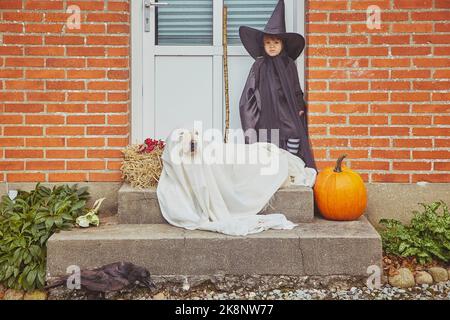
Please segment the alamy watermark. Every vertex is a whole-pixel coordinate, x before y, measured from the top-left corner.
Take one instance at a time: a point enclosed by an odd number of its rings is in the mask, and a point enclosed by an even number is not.
[[[372,5],[367,8],[366,12],[367,16],[366,25],[368,29],[372,30],[377,29],[381,29],[381,8],[376,5]]]
[[[67,18],[66,25],[68,29],[77,29],[77,30],[81,29],[81,10],[79,6],[75,5],[70,5],[65,12],[70,14],[71,15]]]
[[[172,164],[205,164],[209,165],[216,164],[244,164],[242,165],[256,164],[261,167],[261,175],[272,175],[278,173],[280,162],[280,156],[283,151],[279,148],[279,129],[271,129],[269,140],[267,130],[263,129],[259,131],[259,142],[249,144],[245,144],[245,136],[249,137],[256,137],[256,132],[253,128],[245,132],[241,129],[229,129],[228,143],[223,143],[224,136],[220,130],[214,128],[204,129],[202,121],[194,121],[193,127],[181,127],[173,130],[166,140],[166,146],[168,155]],[[255,139],[251,138],[251,142]]]
[[[69,275],[66,282],[66,287],[71,290],[77,289],[77,290],[81,289],[81,271],[79,266],[75,265],[71,265],[67,267],[66,272]]]
[[[370,289],[380,289],[381,287],[381,280],[382,272],[381,268],[377,265],[370,265],[367,269],[367,274],[369,274],[369,276],[366,281],[366,286]]]

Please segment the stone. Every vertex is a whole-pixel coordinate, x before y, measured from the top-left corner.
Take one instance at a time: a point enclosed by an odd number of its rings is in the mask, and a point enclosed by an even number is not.
[[[403,288],[407,288],[415,286],[415,281],[413,273],[407,268],[400,268],[397,275],[390,276],[389,279],[389,284],[394,287]]]
[[[298,232],[305,271],[303,275],[363,275],[367,277],[368,268],[376,266],[381,268],[381,264],[382,258],[381,254],[382,250],[380,236],[364,216],[354,221],[330,221],[323,219],[315,219],[313,223],[308,223],[300,224],[295,230]]]
[[[167,223],[161,213],[156,191],[156,187],[145,189],[138,189],[132,188],[129,184],[124,183],[118,192],[118,220],[120,224],[165,224]],[[304,186],[288,186],[290,187],[280,188],[273,196],[266,208],[261,211],[261,214],[268,214],[276,212],[281,212],[291,221],[295,223],[311,222],[314,217],[314,197],[312,188]]]
[[[151,298],[154,300],[166,300],[166,297],[164,293],[162,292],[160,292],[158,293]]]
[[[367,190],[367,207],[364,213],[371,223],[378,229],[380,228],[379,221],[383,218],[389,219],[390,218],[396,219],[405,224],[409,224],[414,214],[413,211],[420,209],[417,202],[430,203],[438,199],[442,199],[448,203],[450,199],[448,189],[449,191],[448,183],[429,183],[421,184],[420,182],[416,183],[396,183],[389,182],[385,183],[365,183]]]
[[[351,275],[367,277],[367,268],[374,265],[381,266],[381,238],[364,216],[357,221],[343,222],[328,221],[317,217],[312,223],[303,223],[291,230],[270,230],[242,237],[230,236],[213,232],[183,229],[166,224],[122,224],[83,229],[74,229],[53,234],[47,244],[47,273],[49,277],[64,275],[68,266],[76,265],[83,269],[97,267],[118,261],[129,261],[147,268],[152,275],[212,275],[220,273],[231,275],[255,274],[266,275],[300,275],[304,276]]]
[[[23,300],[46,300],[47,298],[47,293],[46,291],[36,290],[35,291],[27,292],[25,294],[23,298]]]
[[[433,283],[433,279],[431,275],[427,272],[425,271],[418,271],[415,276],[415,280],[418,285],[422,285],[424,284],[429,285]]]
[[[437,282],[444,282],[448,281],[449,277],[448,272],[447,270],[441,267],[431,267],[433,268],[429,268],[428,271],[431,275],[432,276],[434,281]]]
[[[10,289],[8,289],[5,293],[4,298],[2,299],[7,300],[23,300],[24,292],[20,290]]]

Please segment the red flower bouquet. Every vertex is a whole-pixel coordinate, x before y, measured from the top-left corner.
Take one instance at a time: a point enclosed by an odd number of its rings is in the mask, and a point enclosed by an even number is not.
[[[164,141],[148,138],[146,138],[143,145],[141,145],[140,151],[148,153],[151,152],[156,149],[163,149],[165,145]]]

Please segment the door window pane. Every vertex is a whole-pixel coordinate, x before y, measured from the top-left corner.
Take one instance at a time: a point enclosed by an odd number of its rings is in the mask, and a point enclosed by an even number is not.
[[[227,22],[228,43],[231,45],[241,45],[238,32],[240,26],[244,25],[258,29],[263,30],[273,11],[278,1],[279,0],[223,0],[225,5],[227,6],[227,13],[228,17]]]
[[[156,12],[157,29],[156,36],[156,45],[212,45],[213,29],[213,0],[158,0],[169,4],[163,5],[157,7]]]

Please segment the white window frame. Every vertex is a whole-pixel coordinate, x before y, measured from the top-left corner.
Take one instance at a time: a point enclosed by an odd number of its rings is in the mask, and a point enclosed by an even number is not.
[[[143,19],[143,0],[130,0],[131,20],[131,61],[130,66],[131,70],[130,74],[131,92],[131,132],[130,143],[142,143],[144,138],[143,119],[144,115],[143,104],[144,77],[143,70],[143,50],[144,46],[143,41],[144,30]],[[221,34],[222,16],[219,10],[214,10],[214,17],[215,21],[213,27],[214,36],[213,41],[214,50],[219,50],[221,55],[222,49],[222,45],[220,37],[216,36]],[[294,19],[293,23],[294,31],[301,34],[306,38],[305,29],[305,17],[298,13],[295,18],[287,16],[286,19]],[[305,54],[303,53],[296,61],[302,87],[305,88]],[[293,0],[294,12],[302,12],[306,15],[305,8],[305,1],[301,0]],[[230,46],[228,49],[228,56],[241,55],[245,49],[237,46]],[[192,50],[202,50],[201,46],[197,47],[192,47]],[[164,47],[158,47],[158,50],[164,51]],[[219,55],[217,59],[223,59]]]

